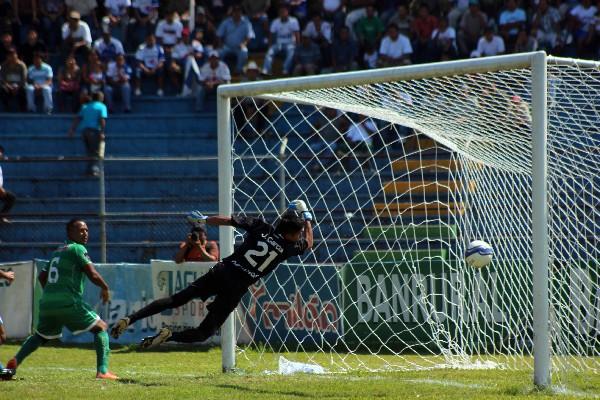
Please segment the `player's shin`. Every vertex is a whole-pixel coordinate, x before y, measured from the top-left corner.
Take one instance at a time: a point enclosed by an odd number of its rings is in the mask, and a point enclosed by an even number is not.
[[[38,349],[41,345],[45,344],[48,340],[42,337],[37,333],[28,337],[22,345],[15,357],[18,366],[21,364],[25,358]]]
[[[108,371],[109,353],[110,355],[109,338],[108,333],[103,330],[94,334],[94,342],[96,350],[97,356],[97,372],[105,375]]]

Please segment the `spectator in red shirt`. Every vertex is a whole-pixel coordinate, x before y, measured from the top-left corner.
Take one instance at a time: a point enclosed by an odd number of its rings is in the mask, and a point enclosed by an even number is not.
[[[412,22],[411,30],[415,55],[415,59],[416,63],[429,61],[428,50],[433,31],[438,27],[438,19],[429,13],[429,9],[425,4],[421,4],[417,17]]]
[[[195,226],[188,235],[186,241],[182,242],[178,251],[175,257],[175,262],[179,263],[191,261],[206,262],[213,262],[219,260],[219,249],[218,244],[214,241],[209,241],[207,237],[207,232],[202,226]]]

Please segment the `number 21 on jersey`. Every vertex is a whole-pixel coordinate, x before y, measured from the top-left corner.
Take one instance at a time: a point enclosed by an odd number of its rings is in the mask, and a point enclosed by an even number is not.
[[[268,256],[262,261],[261,265],[257,268],[260,272],[264,271],[277,256],[278,254],[276,250],[271,250],[269,253],[269,247],[267,243],[263,241],[258,241],[257,244],[259,250],[250,250],[246,252],[245,257],[251,266],[256,268],[259,261],[268,254]]]

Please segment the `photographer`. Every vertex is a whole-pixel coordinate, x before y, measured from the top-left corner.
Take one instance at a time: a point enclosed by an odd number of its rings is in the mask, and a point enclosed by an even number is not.
[[[193,227],[185,242],[182,242],[178,251],[175,257],[175,262],[180,263],[190,261],[214,262],[219,260],[219,249],[216,241],[207,241],[207,232],[202,226],[197,226]]]

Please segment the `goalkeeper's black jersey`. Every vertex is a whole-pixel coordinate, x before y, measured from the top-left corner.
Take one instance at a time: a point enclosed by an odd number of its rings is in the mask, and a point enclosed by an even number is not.
[[[232,255],[223,259],[223,263],[229,263],[234,265],[242,270],[254,281],[266,275],[277,267],[279,263],[293,256],[301,255],[307,248],[307,241],[303,238],[296,242],[292,242],[285,240],[283,236],[277,232],[273,226],[258,218],[241,216],[232,216],[232,224],[234,227],[244,229],[247,233],[242,244],[236,249]]]

